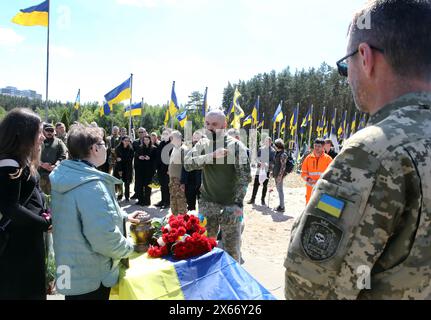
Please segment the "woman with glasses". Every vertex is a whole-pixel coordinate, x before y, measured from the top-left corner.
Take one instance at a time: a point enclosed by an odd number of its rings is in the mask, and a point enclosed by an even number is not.
[[[119,276],[119,265],[120,259],[129,257],[133,251],[133,243],[125,237],[125,221],[136,223],[140,221],[133,218],[141,212],[136,212],[128,216],[120,207],[115,196],[115,185],[123,182],[113,177],[96,169],[106,161],[106,147],[99,129],[80,125],[75,125],[70,131],[68,141],[70,160],[65,160],[50,175],[52,187],[52,203],[54,247],[58,276],[68,277],[68,285],[57,285],[57,290],[65,296],[66,300],[108,300],[110,293],[110,288],[117,284]]]
[[[125,195],[125,199],[127,203],[130,198],[130,184],[133,178],[133,164],[132,166],[134,156],[134,152],[132,147],[130,138],[127,136],[121,138],[121,143],[116,149],[116,157],[117,155],[116,164],[116,171],[118,172],[119,176],[124,183]],[[118,197],[118,201],[122,201],[122,196]]]

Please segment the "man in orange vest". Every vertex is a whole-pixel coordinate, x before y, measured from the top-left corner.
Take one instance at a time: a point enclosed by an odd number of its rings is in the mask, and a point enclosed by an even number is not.
[[[302,172],[301,177],[305,180],[306,184],[306,205],[310,200],[311,196],[314,185],[315,185],[327,168],[332,161],[332,158],[324,152],[324,145],[325,143],[323,139],[317,138],[314,143],[314,148],[313,152],[309,154],[303,162],[302,167]]]

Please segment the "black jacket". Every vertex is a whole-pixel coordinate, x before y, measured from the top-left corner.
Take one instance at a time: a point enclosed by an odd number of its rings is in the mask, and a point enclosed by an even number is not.
[[[121,158],[121,161],[117,161],[116,164],[116,171],[122,173],[121,177],[120,177],[123,181],[127,183],[131,183],[133,179],[133,164],[134,152],[132,148],[133,147],[125,148],[124,148],[123,144],[120,144],[116,149],[116,156],[117,158]]]
[[[1,223],[10,221],[6,228],[9,237],[5,250],[0,258],[0,300],[5,299],[46,299],[45,270],[45,249],[43,232],[47,231],[50,225],[46,219],[41,216],[45,206],[43,194],[40,190],[37,179],[31,176],[28,168],[24,169],[20,177],[14,180],[9,175],[17,172],[17,168],[3,166],[0,170],[0,211],[3,216]]]
[[[170,163],[164,163],[162,160],[162,155],[163,151],[165,148],[169,149],[169,156],[171,155],[173,147],[170,142],[161,141],[158,146],[157,149],[157,155],[156,166],[159,176],[162,175],[167,175],[169,164]]]
[[[143,145],[140,145],[134,150],[135,154],[135,165],[136,175],[137,179],[143,179],[143,184],[146,185],[150,184],[153,178],[155,172],[157,160],[157,154],[156,150],[152,145],[150,148]],[[141,156],[147,156],[151,159],[147,160],[140,160],[139,157]]]

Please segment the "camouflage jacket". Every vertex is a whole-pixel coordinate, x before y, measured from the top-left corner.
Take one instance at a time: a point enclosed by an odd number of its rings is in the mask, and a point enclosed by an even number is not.
[[[431,110],[431,93],[410,93],[387,105],[371,117],[367,127],[350,138],[341,152],[329,167],[316,185],[310,202],[303,214],[295,221],[285,263],[286,271],[286,283],[285,294],[287,299],[431,299]]]
[[[204,138],[199,141],[186,155],[184,159],[184,167],[186,171],[201,170],[203,174],[202,197],[207,201],[219,203],[225,205],[234,205],[243,206],[243,201],[247,191],[248,186],[251,180],[250,166],[247,149],[243,143],[232,138],[226,135],[215,141]],[[211,153],[220,148],[226,148],[228,151],[228,156],[222,159],[213,159]]]

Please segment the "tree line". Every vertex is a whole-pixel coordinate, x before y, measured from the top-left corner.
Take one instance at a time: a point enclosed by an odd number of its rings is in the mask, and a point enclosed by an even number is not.
[[[314,108],[314,128],[322,115],[324,106],[329,122],[334,108],[337,108],[337,126],[340,121],[342,113],[347,109],[350,120],[356,109],[346,78],[340,76],[337,70],[323,62],[319,68],[313,68],[291,71],[289,67],[278,73],[274,70],[268,73],[259,74],[248,80],[240,80],[236,83],[228,83],[223,92],[222,108],[227,111],[232,103],[235,87],[237,87],[241,94],[240,103],[246,115],[250,115],[259,95],[260,105],[259,113],[260,121],[264,117],[265,129],[272,129],[272,118],[277,107],[281,101],[284,115],[289,123],[294,107],[299,103],[299,121],[300,123],[312,104]],[[107,116],[101,115],[100,110],[101,106],[96,102],[82,104],[79,109],[75,111],[73,102],[48,101],[48,121],[53,123],[62,121],[68,129],[73,122],[78,120],[84,123],[90,123],[94,121],[101,127],[110,132],[113,125],[128,128],[128,118],[124,117],[124,104],[114,105],[111,114]],[[142,116],[133,118],[133,124],[135,128],[142,126],[148,130],[160,132],[164,126],[167,105],[151,105],[145,104]],[[0,120],[10,110],[16,107],[23,107],[32,109],[44,119],[45,115],[44,102],[40,100],[32,100],[25,98],[0,95]],[[188,121],[192,121],[194,128],[201,127],[203,123],[202,113],[203,95],[200,91],[193,91],[189,96],[188,102],[180,107],[180,111],[187,110]],[[174,118],[173,125],[176,129],[181,129],[178,121]],[[170,120],[168,126],[172,124]]]

